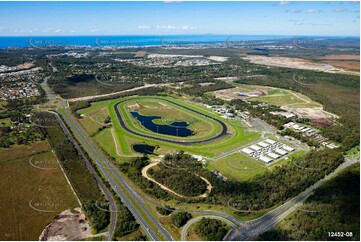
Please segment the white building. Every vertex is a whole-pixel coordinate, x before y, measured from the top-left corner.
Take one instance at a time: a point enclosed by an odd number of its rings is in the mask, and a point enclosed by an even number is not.
[[[276,141],[269,139],[267,139],[264,141],[272,145],[276,143]]]
[[[257,151],[258,151],[262,149],[262,148],[256,145],[252,145],[250,146],[248,147],[254,150]]]
[[[290,152],[294,150],[295,149],[286,145],[285,144],[282,148],[285,150]]]
[[[288,152],[282,149],[275,149],[274,151],[279,154],[282,155],[284,155],[288,153]]]
[[[250,156],[255,152],[247,148],[243,148],[245,149],[242,149],[242,152]]]
[[[262,155],[258,158],[262,161],[268,163],[272,161],[272,159],[268,157]]]
[[[262,141],[257,144],[257,145],[262,147],[265,148],[269,146],[270,145]]]
[[[266,155],[272,158],[275,159],[276,159],[280,157],[281,156],[275,153],[271,152]]]

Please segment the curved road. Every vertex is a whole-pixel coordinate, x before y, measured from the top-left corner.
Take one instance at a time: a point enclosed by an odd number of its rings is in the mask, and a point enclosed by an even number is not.
[[[119,122],[122,128],[131,133],[142,137],[149,138],[161,141],[163,141],[171,143],[183,145],[187,145],[200,144],[212,141],[224,136],[227,134],[227,127],[224,122],[195,110],[166,99],[153,97],[153,99],[157,99],[168,102],[172,104],[180,107],[195,113],[206,118],[216,121],[218,123],[222,126],[222,131],[214,137],[198,141],[181,141],[164,138],[141,133],[133,130],[128,127],[125,123],[119,110],[118,106],[122,103],[131,100],[136,99],[138,98],[132,98],[125,100],[119,102],[114,105],[114,109],[116,113]]]
[[[226,223],[232,227],[234,229],[237,227],[233,222],[225,218],[219,216],[209,215],[204,215],[192,219],[188,221],[184,227],[183,228],[181,234],[181,241],[186,241],[187,233],[191,225],[197,222],[203,218],[205,218],[216,219]]]

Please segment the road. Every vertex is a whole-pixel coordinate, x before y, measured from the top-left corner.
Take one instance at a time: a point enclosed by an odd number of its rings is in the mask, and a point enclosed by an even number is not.
[[[95,163],[103,175],[108,181],[112,187],[140,224],[149,239],[158,241],[164,239],[168,241],[174,240],[171,235],[158,220],[148,209],[141,198],[128,182],[115,168],[102,153],[88,136],[81,126],[69,112],[65,107],[60,113],[78,141],[86,151],[90,157]],[[63,102],[64,107],[68,106]],[[152,226],[156,227],[156,232]]]
[[[111,93],[89,96],[82,97],[69,99],[67,101],[71,102],[82,101],[88,101],[97,98],[99,98],[113,96],[115,95],[124,93],[138,90],[151,87],[155,87],[168,86],[172,84],[170,83],[166,83],[168,84],[147,84],[143,86],[133,88],[124,90]]]
[[[204,215],[197,217],[190,220],[189,220],[183,228],[181,234],[181,241],[186,241],[187,233],[191,225],[199,221],[203,218],[205,218],[216,219],[228,224],[229,225],[233,228],[235,229],[237,226],[231,221],[225,218],[219,216],[211,215]]]
[[[110,192],[96,172],[90,162],[85,155],[83,151],[76,141],[75,140],[67,128],[63,121],[57,113],[53,112],[50,112],[55,115],[61,127],[81,156],[86,165],[87,168],[94,177],[98,185],[109,202],[110,208],[110,217],[111,219],[109,224],[109,228],[105,235],[106,236],[106,240],[112,240],[113,235],[115,230],[117,218],[117,207],[116,202]]]
[[[216,121],[217,123],[221,125],[222,129],[218,134],[211,138],[195,141],[185,141],[169,139],[150,135],[144,134],[133,130],[128,127],[124,121],[118,107],[121,103],[131,100],[133,99],[130,99],[124,100],[119,102],[114,105],[114,110],[116,113],[119,122],[122,128],[131,133],[142,137],[154,139],[167,142],[176,144],[187,145],[200,144],[208,142],[213,141],[226,135],[227,133],[227,127],[225,123],[217,119],[197,111],[169,100],[161,98],[154,98],[153,96],[153,99],[157,99],[168,102],[172,104],[180,107],[195,113],[206,118]]]
[[[84,131],[69,112],[66,108],[68,105],[66,101],[62,100],[64,114],[62,115],[58,106],[56,116],[62,128],[82,156],[88,168],[95,178],[98,184],[106,196],[110,203],[111,213],[111,220],[107,239],[111,240],[116,224],[116,213],[117,211],[116,204],[113,197],[105,186],[100,178],[83,152],[83,151],[78,145],[73,136],[74,135],[81,145],[96,164],[101,172],[106,178],[114,190],[119,196],[140,224],[149,238],[149,239],[158,241],[161,240],[159,233],[165,240],[169,241],[174,240],[172,236],[148,210],[148,209],[138,197],[132,201],[125,193],[131,194],[136,191],[117,173],[113,174],[111,172],[116,170],[110,164],[93,142],[89,139]],[[49,101],[43,106],[55,103],[56,99],[56,95],[52,91],[47,84],[47,82],[52,75],[45,78],[41,84],[49,99]],[[157,231],[154,231],[148,221],[143,217],[143,212],[153,225],[157,227]],[[49,63],[54,73],[58,70],[50,63]],[[142,212],[139,211],[135,204],[141,207]],[[118,185],[120,182],[122,186],[122,190]],[[68,128],[71,127],[72,135]],[[61,119],[59,113],[62,117]]]
[[[243,224],[227,237],[223,240],[253,240],[257,239],[258,235],[267,231],[275,226],[279,222],[293,212],[299,208],[303,203],[313,192],[313,191],[319,187],[325,182],[329,180],[334,177],[337,173],[349,166],[358,162],[357,158],[351,159],[345,159],[347,160],[343,163],[335,170],[295,197],[273,210],[259,218],[251,221],[244,222]]]

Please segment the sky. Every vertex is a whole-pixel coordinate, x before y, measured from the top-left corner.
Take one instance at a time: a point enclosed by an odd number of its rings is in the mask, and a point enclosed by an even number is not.
[[[0,36],[54,36],[77,35],[161,35],[206,34],[259,35],[307,35],[330,36],[360,36],[360,7],[359,2],[290,2],[286,1],[262,2],[193,2],[165,1],[163,2],[0,2]]]

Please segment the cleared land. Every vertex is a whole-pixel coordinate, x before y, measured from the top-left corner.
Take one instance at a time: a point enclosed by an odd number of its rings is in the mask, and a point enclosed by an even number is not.
[[[358,55],[327,55],[323,57],[320,57],[319,60],[322,60],[321,61],[334,66],[342,68],[344,68],[345,70],[358,71],[359,73],[360,69],[360,56]]]
[[[78,202],[57,162],[56,158],[52,152],[47,141],[42,141],[26,146],[15,146],[9,149],[0,149],[1,156],[0,169],[2,175],[0,177],[0,211],[2,215],[0,222],[0,240],[38,240],[41,233],[45,226],[51,222],[58,213],[67,209],[72,209],[79,206]]]
[[[284,89],[265,86],[259,86],[240,84],[235,84],[237,87],[229,89],[225,89],[212,92],[216,97],[226,100],[238,99],[244,99],[250,101],[257,101],[279,106],[283,109],[296,114],[302,117],[312,119],[310,120],[329,119],[330,113],[324,111],[323,107],[320,103],[313,101],[308,97],[300,93]],[[241,93],[250,96],[239,96],[238,93]]]
[[[300,69],[308,70],[321,71],[330,73],[334,73],[354,75],[358,75],[361,73],[354,71],[348,71],[342,68],[335,67],[329,64],[320,63],[312,62],[308,60],[298,58],[294,58],[274,56],[274,57],[254,55],[249,55],[242,59],[248,60],[253,63],[256,64],[271,66]]]

